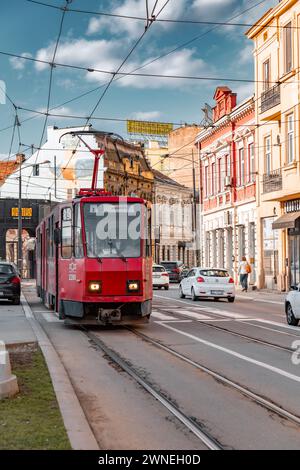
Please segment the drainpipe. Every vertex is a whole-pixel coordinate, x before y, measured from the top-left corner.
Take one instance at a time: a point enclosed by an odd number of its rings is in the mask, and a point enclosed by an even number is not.
[[[236,144],[234,140],[234,135],[236,126],[234,122],[232,122],[232,145],[231,149],[232,159],[232,185],[231,198],[233,209],[233,255],[234,259],[233,264],[233,271],[235,274],[235,280],[238,281],[238,262],[239,262],[238,258],[237,243],[238,243],[236,231],[236,219],[237,215],[236,206],[237,194],[236,187],[237,183],[236,164]]]

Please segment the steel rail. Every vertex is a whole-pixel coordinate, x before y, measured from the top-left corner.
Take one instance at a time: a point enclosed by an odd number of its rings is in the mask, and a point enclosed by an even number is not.
[[[300,417],[288,411],[271,401],[253,392],[247,388],[233,381],[205,366],[196,362],[182,354],[169,347],[130,327],[126,327],[127,330],[140,337],[151,344],[167,352],[183,361],[204,372],[221,382],[233,388],[254,401],[271,411],[275,413],[281,417],[300,425]]]
[[[136,372],[130,365],[115,352],[105,345],[96,335],[81,327],[87,337],[112,360],[116,364],[140,385],[160,403],[185,426],[200,440],[211,450],[222,450],[223,448],[217,441],[199,426],[196,422],[186,415],[159,392],[148,382],[138,374]]]

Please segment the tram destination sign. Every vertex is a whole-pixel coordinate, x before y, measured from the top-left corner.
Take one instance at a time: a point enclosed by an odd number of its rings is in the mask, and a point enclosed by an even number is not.
[[[32,208],[30,208],[22,207],[22,217],[25,218],[31,218],[32,216]],[[18,217],[18,208],[16,207],[12,207],[11,210],[11,216],[14,217]]]

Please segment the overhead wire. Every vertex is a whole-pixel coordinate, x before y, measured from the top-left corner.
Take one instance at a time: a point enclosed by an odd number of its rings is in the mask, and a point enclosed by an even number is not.
[[[137,71],[159,60],[164,57],[165,57],[198,40],[202,38],[207,34],[215,30],[218,27],[216,26],[206,31],[202,34],[192,38],[188,41],[183,43],[176,47],[164,53],[134,69],[133,72]],[[76,97],[61,104],[51,109],[59,108],[57,107],[63,106],[80,98],[89,94],[102,88],[107,84],[103,84],[87,92],[83,93],[76,98]],[[241,11],[230,18],[226,21],[228,22],[244,14],[260,5],[267,0],[260,0],[259,2],[252,5],[246,9]],[[155,8],[158,2],[156,1],[152,10],[151,17],[153,14]],[[115,79],[115,81],[119,80],[123,78],[123,76],[120,76]],[[26,121],[33,119],[35,117],[29,117]],[[36,3],[42,3],[40,2],[33,2]],[[18,56],[23,57],[24,56]]]
[[[231,26],[248,27],[252,27],[254,23],[244,23],[230,22],[230,23],[222,21],[214,20],[209,21],[185,18],[181,19],[171,18],[161,18],[156,21],[162,23],[184,24],[205,25]],[[153,15],[153,11],[149,17],[148,9],[146,9],[146,17],[130,15],[125,15],[116,13],[108,12],[85,10],[72,8],[68,8],[69,13],[75,13],[88,14],[96,16],[101,16],[129,20],[145,21]],[[259,27],[260,26],[268,28],[282,28],[299,29],[299,26],[276,25],[261,23],[258,22],[254,24]],[[28,2],[37,4],[42,6],[51,8],[61,10],[61,7],[57,5],[52,5],[45,2],[38,1],[34,0],[25,0]],[[146,4],[149,2],[146,0]]]
[[[73,1],[71,0],[65,0],[65,5],[62,9],[62,13],[60,21],[58,35],[56,40],[51,63],[49,63],[50,67],[50,72],[48,88],[47,105],[46,110],[46,114],[40,140],[40,148],[42,144],[48,120],[48,116],[50,105],[51,96],[53,79],[53,70],[55,66],[55,60],[60,40],[62,33],[64,21],[67,9],[67,5]],[[38,152],[35,159],[35,163],[38,161],[39,152]],[[27,183],[25,192],[27,196],[28,183]]]

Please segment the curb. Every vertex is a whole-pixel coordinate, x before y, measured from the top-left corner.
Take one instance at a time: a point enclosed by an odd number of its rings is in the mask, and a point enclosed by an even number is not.
[[[52,382],[63,420],[70,443],[73,450],[99,450],[99,446],[84,413],[73,387],[67,372],[51,342],[39,323],[35,318],[31,309],[23,293],[21,293],[21,302],[25,315],[33,330],[37,338],[38,343],[44,356]]]

